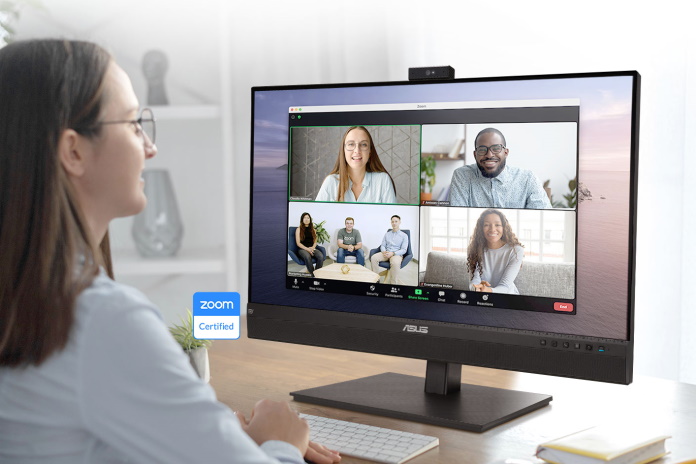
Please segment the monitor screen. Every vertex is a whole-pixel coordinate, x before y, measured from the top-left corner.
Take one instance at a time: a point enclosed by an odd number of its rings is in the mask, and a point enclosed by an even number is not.
[[[639,81],[637,72],[604,73],[459,80],[252,88],[252,170],[248,327],[249,337],[418,358],[449,365],[465,364],[627,384],[632,378],[633,293]]]

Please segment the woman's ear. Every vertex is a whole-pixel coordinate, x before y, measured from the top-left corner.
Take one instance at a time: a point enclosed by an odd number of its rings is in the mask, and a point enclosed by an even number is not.
[[[58,157],[63,168],[70,177],[82,177],[86,171],[86,140],[73,129],[65,129],[60,137],[58,144]]]

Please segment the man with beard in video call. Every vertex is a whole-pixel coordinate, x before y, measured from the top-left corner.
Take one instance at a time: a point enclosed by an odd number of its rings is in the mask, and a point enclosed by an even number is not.
[[[466,165],[456,169],[452,177],[449,201],[451,206],[542,209],[551,208],[550,201],[540,182],[531,171],[506,165],[509,150],[506,146],[505,138],[501,132],[494,128],[486,128],[479,132],[475,140],[474,156],[476,164]]]

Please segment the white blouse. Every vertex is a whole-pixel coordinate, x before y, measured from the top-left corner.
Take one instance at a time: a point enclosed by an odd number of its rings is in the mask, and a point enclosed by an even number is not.
[[[349,177],[349,188],[344,197],[344,202],[379,203],[397,203],[396,196],[390,176],[385,172],[366,172],[362,185],[363,189],[357,200],[352,191],[353,184]],[[338,193],[339,178],[338,174],[331,174],[325,178],[317,196],[315,201],[337,201]]]

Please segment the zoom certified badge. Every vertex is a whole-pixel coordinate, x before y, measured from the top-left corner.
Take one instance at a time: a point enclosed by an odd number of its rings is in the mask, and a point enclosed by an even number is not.
[[[238,339],[240,336],[240,297],[238,292],[198,292],[193,295],[193,336],[197,339]]]

